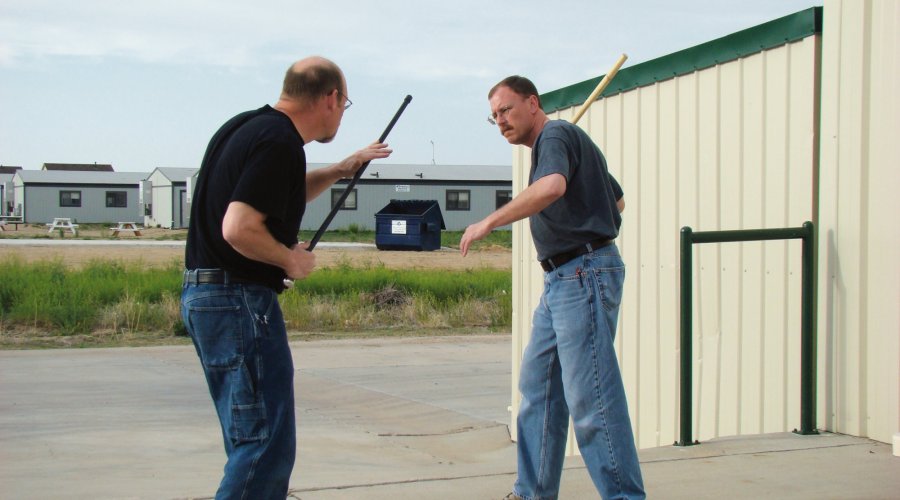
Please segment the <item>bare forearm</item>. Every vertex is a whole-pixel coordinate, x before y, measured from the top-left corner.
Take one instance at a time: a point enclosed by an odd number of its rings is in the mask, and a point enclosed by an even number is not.
[[[306,178],[307,189],[306,198],[308,204],[329,187],[342,178],[352,178],[363,165],[375,159],[381,159],[389,157],[392,152],[385,143],[373,143],[349,156],[343,160],[328,167],[308,172]]]
[[[509,224],[536,214],[560,198],[565,193],[565,181],[562,176],[556,175],[542,178],[524,190],[511,201],[485,218],[484,222],[492,229]]]
[[[276,240],[267,229],[262,220],[246,216],[244,207],[237,207],[232,202],[223,221],[223,237],[237,252],[249,259],[280,267],[285,269],[290,250],[284,245]]]
[[[315,266],[315,256],[307,250],[307,245],[295,245],[289,248],[274,238],[269,231],[265,223],[266,216],[249,205],[241,202],[232,202],[228,207],[222,223],[223,237],[235,250],[246,258],[276,266],[282,269],[289,278],[296,279],[303,279],[311,273]]]
[[[460,241],[460,250],[463,256],[467,255],[469,248],[473,242],[482,239],[495,228],[526,218],[539,212],[561,197],[566,191],[566,180],[561,174],[551,174],[536,181],[508,203],[481,221],[467,227]]]
[[[343,177],[337,166],[339,164],[335,164],[328,167],[311,171],[307,173],[306,180],[306,202],[309,203],[321,194],[325,190]]]

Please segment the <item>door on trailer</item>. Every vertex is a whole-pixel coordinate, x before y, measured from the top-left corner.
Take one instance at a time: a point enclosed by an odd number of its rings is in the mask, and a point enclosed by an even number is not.
[[[187,226],[185,218],[187,211],[186,189],[178,189],[178,196],[177,213],[175,218],[174,216],[176,227],[179,228],[183,228]]]

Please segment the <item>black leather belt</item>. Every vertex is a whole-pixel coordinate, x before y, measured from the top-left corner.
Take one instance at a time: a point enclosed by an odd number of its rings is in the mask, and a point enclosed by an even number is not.
[[[193,270],[185,270],[183,274],[183,283],[196,285],[201,284],[246,284],[257,283],[246,279],[238,278],[228,271],[221,269],[197,269]]]
[[[606,239],[597,239],[589,242],[575,249],[552,256],[544,260],[540,261],[540,263],[545,272],[549,272],[565,264],[575,258],[611,244],[614,240]]]

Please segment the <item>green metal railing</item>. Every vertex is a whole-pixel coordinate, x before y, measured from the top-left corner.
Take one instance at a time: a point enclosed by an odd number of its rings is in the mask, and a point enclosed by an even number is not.
[[[795,239],[802,239],[802,298],[801,321],[801,427],[796,432],[804,435],[817,434],[815,422],[815,375],[816,371],[814,317],[814,274],[815,260],[814,249],[815,229],[812,222],[806,221],[802,227],[752,230],[713,231],[695,232],[688,226],[681,229],[681,316],[680,331],[681,353],[680,368],[681,372],[680,387],[680,441],[675,442],[675,446],[689,446],[700,442],[692,440],[692,312],[693,305],[692,284],[692,244]]]

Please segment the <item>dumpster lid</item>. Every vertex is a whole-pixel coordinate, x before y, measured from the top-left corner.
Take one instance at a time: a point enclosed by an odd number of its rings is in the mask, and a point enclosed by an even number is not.
[[[392,199],[389,203],[374,215],[408,215],[428,217],[436,221],[440,221],[441,229],[446,229],[438,201],[436,200],[400,200]]]

